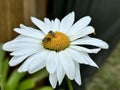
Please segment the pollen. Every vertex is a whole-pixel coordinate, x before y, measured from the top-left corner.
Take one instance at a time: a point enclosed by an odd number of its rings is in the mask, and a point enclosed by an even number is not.
[[[70,42],[69,38],[68,37],[68,36],[61,32],[55,32],[49,31],[47,35],[46,35],[42,41],[42,44],[44,48],[55,51],[59,51],[63,50],[69,46]]]

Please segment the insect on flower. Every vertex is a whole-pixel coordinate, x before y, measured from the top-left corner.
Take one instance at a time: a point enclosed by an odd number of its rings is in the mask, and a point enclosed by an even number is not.
[[[48,37],[46,37],[41,41],[43,42],[47,42],[52,40]]]
[[[47,32],[51,35],[49,36],[55,37],[55,33],[52,31]]]

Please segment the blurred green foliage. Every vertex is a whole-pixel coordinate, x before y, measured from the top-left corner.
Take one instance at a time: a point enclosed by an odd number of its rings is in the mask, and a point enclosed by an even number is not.
[[[104,67],[101,67],[99,71],[98,71],[93,79],[93,81],[88,84],[86,88],[86,90],[120,90],[120,42],[115,49],[108,58],[103,66]]]

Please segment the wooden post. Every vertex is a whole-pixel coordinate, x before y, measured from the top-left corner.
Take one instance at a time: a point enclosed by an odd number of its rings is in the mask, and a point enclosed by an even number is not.
[[[46,0],[16,0],[18,1],[14,0],[0,0],[0,43],[3,43],[14,38],[16,35],[16,33],[12,30],[16,27],[19,27],[19,24],[23,23],[23,24],[27,25],[27,26],[32,24],[32,22],[30,20],[30,16],[35,16],[39,18],[43,18],[46,14],[45,11],[46,13]]]

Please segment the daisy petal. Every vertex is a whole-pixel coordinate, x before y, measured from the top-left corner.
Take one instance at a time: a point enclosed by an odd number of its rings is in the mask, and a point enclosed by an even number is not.
[[[16,40],[19,39],[17,40],[27,38],[29,37],[23,35],[19,35],[14,39],[12,40]]]
[[[98,68],[97,64],[93,61],[87,53],[79,52],[75,50],[68,50],[71,51],[70,54],[73,58],[73,60],[79,63],[85,64],[96,67]]]
[[[14,48],[15,44],[14,46],[13,41],[8,41],[10,42],[5,43],[2,47],[3,50],[8,51],[13,51],[18,49]]]
[[[85,59],[88,63],[88,65],[99,68],[97,64],[93,61],[87,53],[81,53]]]
[[[62,51],[59,53],[60,57],[59,55],[61,63],[64,70],[69,79],[72,80],[75,78],[75,66],[73,61],[71,57],[70,59],[70,56],[68,54],[69,52]],[[68,62],[69,62],[69,63],[68,64]]]
[[[20,56],[21,55],[29,54],[33,54],[41,50],[41,48],[23,48],[23,49],[15,51],[13,51],[10,55]]]
[[[49,53],[45,50],[42,50],[42,51],[32,56],[32,58],[36,60],[36,61],[33,60],[30,65],[29,68],[28,72],[29,70],[29,73],[33,73],[38,71],[39,70],[40,70],[45,67],[46,63],[46,57],[48,54]]]
[[[50,74],[49,77],[50,84],[51,84],[53,88],[55,88],[57,84],[57,79],[56,74]]]
[[[49,31],[53,29],[51,21],[47,18],[44,18],[44,21],[48,29],[48,31]]]
[[[74,34],[80,30],[82,30],[84,28],[90,23],[91,19],[89,16],[86,16],[82,18],[75,23],[71,28],[68,33],[70,34]]]
[[[19,36],[19,37],[13,40],[12,41],[16,43],[27,43],[25,42],[29,43],[27,42],[31,43],[35,43],[33,44],[40,43],[41,40],[36,39],[28,37],[23,36]]]
[[[27,29],[26,31],[26,29],[16,28],[15,27],[14,31],[22,35],[23,35],[34,38],[38,39],[42,39],[44,36],[42,32],[38,30]]]
[[[76,72],[75,81],[79,84],[77,85],[81,85],[81,77],[80,72],[80,68],[78,63],[75,63],[76,68]]]
[[[65,73],[60,62],[59,62],[57,70],[57,77],[59,84],[59,86],[62,82],[64,78],[65,74]]]
[[[41,42],[35,39],[33,39],[33,40],[29,38],[30,39],[25,38],[23,39],[19,39],[11,41],[8,42],[4,44],[2,48],[7,51],[14,51],[26,48],[31,48],[36,47],[34,48],[39,48],[42,47],[38,44]]]
[[[60,27],[60,31],[65,32],[67,32],[70,28],[72,25],[74,21],[74,16],[75,18],[74,13],[75,12],[72,12],[66,16],[61,20]]]
[[[44,35],[45,34],[41,32],[40,30],[30,27],[28,27],[22,24],[20,24],[20,27],[23,29],[30,30],[28,29],[40,31],[41,33],[42,34]]]
[[[109,49],[107,48],[109,47],[107,43],[99,39],[95,38],[92,38],[88,37],[90,38],[85,38],[84,40],[84,38],[76,40],[70,43],[76,45],[78,44],[79,45],[90,45],[98,47],[105,49]]]
[[[56,32],[54,31],[56,31],[55,26],[55,24],[53,20],[51,20],[52,25],[52,29],[50,31]]]
[[[79,46],[75,46],[71,45],[70,48],[74,49],[81,52],[94,53],[98,53],[101,49],[100,48],[94,49],[90,49]]]
[[[50,73],[54,73],[56,70],[58,66],[58,60],[57,56],[58,56],[56,52],[52,51],[51,51],[47,57],[46,66],[47,71]]]
[[[22,29],[26,29],[26,26],[22,24],[20,24],[20,28]]]
[[[29,71],[29,67],[32,63],[33,62],[35,57],[33,56],[36,54],[33,55],[26,59],[26,61],[22,64],[18,70],[18,72],[22,72]]]
[[[23,41],[27,39],[32,39],[27,41],[32,41],[30,40],[37,42],[35,41],[40,41],[38,39],[26,36],[22,35],[19,35],[14,39],[11,41],[20,41],[18,40]]]
[[[79,30],[79,31],[74,34],[76,35],[72,35],[70,38],[71,41],[75,40],[79,38],[83,37],[95,32],[94,28],[91,26],[89,26],[83,29],[84,30]]]
[[[58,31],[60,30],[60,20],[57,18],[55,18],[54,23],[55,30]]]
[[[28,71],[29,66],[34,59],[30,57],[19,67],[18,72],[24,72]]]
[[[68,47],[67,52],[69,52],[70,56],[72,57],[75,62],[82,64],[88,64],[88,62],[89,61],[85,60],[84,56],[81,55],[84,55],[79,52],[73,49],[69,48]]]
[[[77,51],[73,49],[69,49],[71,48],[67,49],[67,53],[68,51],[70,55],[73,59],[75,61],[79,63],[87,64],[88,65],[93,66],[98,68],[97,64],[93,61],[87,53]]]
[[[46,34],[50,31],[49,30],[44,22],[34,17],[31,17],[32,22],[39,28]]]
[[[12,57],[10,61],[9,62],[10,67],[11,66],[15,66],[22,62],[24,59],[28,57],[28,55],[25,55],[21,56],[16,56]]]

